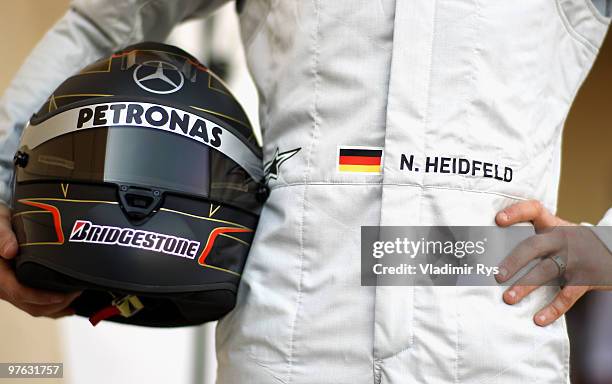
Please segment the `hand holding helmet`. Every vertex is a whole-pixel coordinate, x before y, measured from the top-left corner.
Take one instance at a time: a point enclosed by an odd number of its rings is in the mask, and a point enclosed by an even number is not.
[[[35,317],[44,316],[55,318],[73,314],[74,310],[69,307],[70,303],[81,293],[79,292],[66,294],[36,289],[25,286],[18,281],[10,264],[17,254],[18,250],[17,241],[11,227],[10,218],[11,214],[9,208],[0,203],[0,299],[10,302],[11,304]]]

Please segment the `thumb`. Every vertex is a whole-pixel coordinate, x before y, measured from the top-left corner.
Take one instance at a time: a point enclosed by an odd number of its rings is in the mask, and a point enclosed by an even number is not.
[[[0,256],[6,259],[10,259],[14,258],[17,254],[18,248],[18,244],[15,236],[12,229],[10,221],[10,212],[9,208],[2,204],[0,204]]]

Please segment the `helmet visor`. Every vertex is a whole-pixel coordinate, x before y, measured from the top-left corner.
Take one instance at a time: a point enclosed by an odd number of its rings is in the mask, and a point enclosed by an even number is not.
[[[22,150],[29,154],[27,166],[17,168],[17,182],[51,180],[122,184],[162,190],[167,192],[191,195],[229,204],[254,212],[258,211],[261,204],[256,196],[261,178],[249,173],[248,168],[257,174],[257,159],[247,145],[240,146],[240,142],[235,142],[228,147],[220,144],[215,148],[215,139],[220,143],[230,138],[231,131],[215,131],[200,129],[197,137],[181,134],[180,129],[168,130],[145,126],[144,117],[140,125],[122,125],[120,120],[116,126],[107,121],[105,126],[85,126],[75,130],[58,128],[56,123],[66,123],[65,113],[47,120],[35,126],[28,126],[22,139]],[[200,139],[205,135],[209,135],[207,144]],[[44,132],[49,136],[42,138],[37,134]]]

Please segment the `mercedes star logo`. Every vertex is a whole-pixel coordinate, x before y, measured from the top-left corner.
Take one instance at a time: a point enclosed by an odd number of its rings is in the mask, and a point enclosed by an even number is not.
[[[134,80],[138,86],[147,91],[158,94],[168,94],[173,93],[181,89],[184,83],[184,77],[177,67],[169,63],[161,61],[147,61],[136,68],[133,73]]]

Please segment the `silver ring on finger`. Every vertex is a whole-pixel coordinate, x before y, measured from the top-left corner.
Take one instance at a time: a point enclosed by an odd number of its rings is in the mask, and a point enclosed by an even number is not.
[[[561,255],[554,255],[556,256],[549,257],[556,265],[558,268],[559,272],[559,276],[563,276],[564,275],[567,268],[567,264],[563,259]]]

